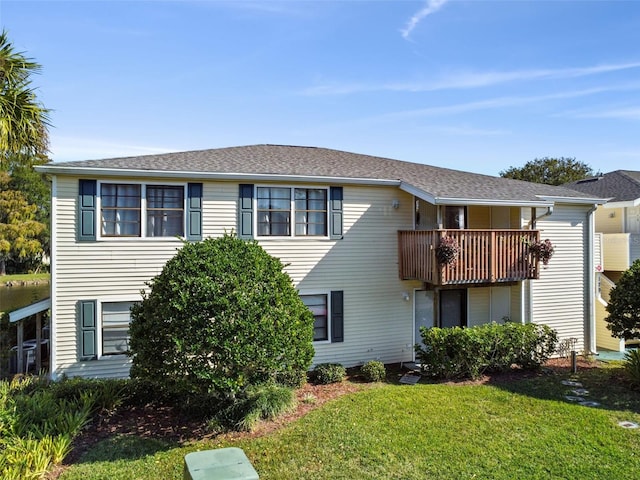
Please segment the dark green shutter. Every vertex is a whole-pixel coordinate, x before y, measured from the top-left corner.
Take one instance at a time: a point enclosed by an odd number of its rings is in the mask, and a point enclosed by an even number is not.
[[[330,187],[330,239],[343,239],[343,187]]]
[[[335,343],[344,341],[344,320],[343,297],[343,291],[331,291],[331,342]]]
[[[77,223],[77,241],[96,241],[96,180],[79,180],[78,212]]]
[[[97,337],[96,332],[97,328],[96,309],[96,300],[84,300],[79,302],[79,354],[80,360],[89,360],[97,358]]]
[[[238,233],[239,238],[249,239],[253,238],[253,200],[254,184],[239,184]]]
[[[203,183],[189,183],[187,186],[187,231],[186,238],[190,241],[197,241],[202,240],[202,227],[203,205],[202,197],[203,197]]]

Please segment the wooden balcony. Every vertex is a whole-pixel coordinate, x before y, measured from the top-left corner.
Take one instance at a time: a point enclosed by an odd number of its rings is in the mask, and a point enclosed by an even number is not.
[[[539,262],[529,251],[529,244],[539,241],[539,231],[535,230],[433,230],[429,231],[398,231],[399,265],[399,275],[402,280],[416,279],[434,285],[490,284],[521,281],[527,279],[536,279],[539,275]],[[436,258],[436,248],[440,243],[440,238],[451,237],[456,241],[460,248],[456,261],[450,265],[440,265]]]

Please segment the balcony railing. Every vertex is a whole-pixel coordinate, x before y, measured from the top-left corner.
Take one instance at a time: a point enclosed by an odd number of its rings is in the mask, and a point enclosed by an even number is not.
[[[416,279],[435,285],[478,284],[488,284],[519,281],[539,278],[539,262],[529,251],[529,244],[539,241],[540,236],[538,230],[432,230],[430,231],[398,231],[399,265],[399,275],[402,280]],[[444,237],[451,237],[456,241],[460,249],[455,262],[449,265],[439,265],[436,256],[436,248]]]

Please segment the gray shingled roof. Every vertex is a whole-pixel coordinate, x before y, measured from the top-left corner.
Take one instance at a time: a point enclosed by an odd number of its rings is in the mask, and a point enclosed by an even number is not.
[[[67,169],[83,169],[134,170],[153,172],[186,172],[190,177],[197,178],[199,174],[218,173],[256,175],[282,175],[312,177],[326,177],[381,180],[396,180],[427,193],[436,198],[491,200],[522,202],[540,202],[540,196],[579,198],[592,197],[566,188],[532,183],[378,157],[323,148],[274,145],[255,145],[195,151],[108,159],[52,163],[42,169],[52,173],[62,173]]]
[[[625,201],[632,201],[640,198],[640,171],[618,170],[596,177],[592,177],[574,182],[569,183],[563,186],[591,195],[598,196],[604,198],[611,198],[612,202]]]

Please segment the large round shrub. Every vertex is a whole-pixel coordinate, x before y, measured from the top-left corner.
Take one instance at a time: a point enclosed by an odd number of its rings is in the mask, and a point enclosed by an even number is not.
[[[313,315],[300,299],[280,261],[266,253],[255,241],[244,241],[226,233],[223,237],[185,244],[164,267],[161,273],[150,282],[141,302],[133,307],[130,333],[131,377],[147,379],[186,394],[213,394],[234,395],[250,385],[256,385],[282,377],[298,376],[309,369],[313,355]]]
[[[613,336],[627,340],[640,338],[640,259],[634,262],[629,269],[625,271],[611,292],[609,301],[606,309],[609,315],[605,320],[608,322],[607,328],[611,331]]]

